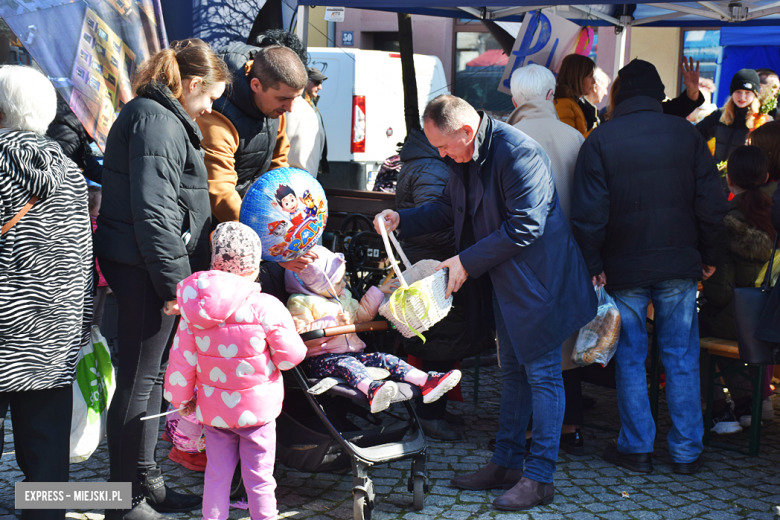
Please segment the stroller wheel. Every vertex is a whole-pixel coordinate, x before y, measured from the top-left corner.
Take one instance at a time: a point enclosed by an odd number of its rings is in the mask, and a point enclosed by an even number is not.
[[[424,506],[424,501],[425,487],[425,477],[421,475],[413,476],[414,479],[413,484],[413,506],[416,511],[421,511]]]
[[[373,508],[373,503],[370,501],[366,492],[362,490],[353,490],[354,497],[353,500],[353,512],[354,520],[370,520],[371,516],[372,516],[371,511]]]

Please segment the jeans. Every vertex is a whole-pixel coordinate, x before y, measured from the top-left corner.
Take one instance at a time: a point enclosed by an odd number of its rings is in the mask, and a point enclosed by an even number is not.
[[[586,382],[608,388],[616,388],[615,379],[615,362],[613,357],[605,368],[598,364],[593,364],[583,367],[579,367],[563,371],[563,384],[564,384],[566,404],[563,424],[568,425],[580,426],[583,424],[582,391],[581,383]]]
[[[18,464],[25,477],[24,482],[69,482],[70,435],[73,404],[73,389],[71,384],[51,389],[13,392],[0,392],[0,454],[3,450],[3,421],[10,406],[11,412],[15,455]],[[65,520],[65,509],[21,510],[21,520]]]
[[[229,498],[232,479],[236,465],[241,461],[241,474],[247,494],[247,499],[252,520],[266,520],[275,519],[277,515],[275,492],[276,482],[273,476],[276,442],[276,422],[272,421],[263,425],[243,428],[217,428],[206,425],[206,443],[207,465],[205,470],[202,514],[204,520],[226,520],[229,514]]]
[[[512,469],[522,469],[525,456],[526,429],[532,412],[533,416],[531,453],[525,460],[524,476],[540,483],[552,483],[557,460],[565,403],[563,382],[561,372],[561,344],[536,359],[520,364],[512,340],[508,334],[502,314],[494,293],[493,300],[502,375],[502,390],[500,406],[499,425],[492,463]]]
[[[673,425],[668,435],[669,451],[674,462],[685,463],[694,461],[702,451],[703,421],[700,400],[699,371],[699,346],[698,323],[695,303],[697,284],[694,279],[673,279],[643,287],[616,291],[612,294],[621,315],[621,328],[618,348],[615,355],[618,404],[622,427],[617,442],[618,451],[625,454],[652,453],[656,431],[656,426],[651,414],[647,391],[645,362],[648,352],[648,340],[646,318],[648,303],[652,300],[655,311],[655,328],[660,356],[666,375],[666,398]]]
[[[163,381],[168,359],[168,348],[173,338],[175,316],[168,316],[163,313],[164,301],[157,295],[147,270],[100,259],[100,266],[116,297],[119,312],[117,337],[119,354],[116,389],[108,412],[107,430],[111,480],[115,482],[141,482],[142,474],[156,469],[155,450],[159,433],[160,418],[141,422],[141,417],[160,413],[162,399]]]

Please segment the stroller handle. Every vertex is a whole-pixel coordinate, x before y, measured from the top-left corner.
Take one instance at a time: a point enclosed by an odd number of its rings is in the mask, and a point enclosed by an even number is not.
[[[301,334],[300,338],[305,341],[353,333],[372,331],[382,331],[390,329],[388,321],[373,321],[357,324],[345,325],[315,330]]]

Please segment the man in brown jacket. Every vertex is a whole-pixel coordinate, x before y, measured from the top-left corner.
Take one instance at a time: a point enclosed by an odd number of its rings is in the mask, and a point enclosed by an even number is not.
[[[308,81],[306,69],[296,53],[282,46],[271,46],[262,49],[234,42],[219,53],[234,74],[233,86],[214,104],[212,113],[202,115],[196,120],[203,135],[201,145],[205,151],[205,161],[209,177],[209,191],[215,223],[238,220],[242,198],[250,186],[268,170],[288,166],[287,157],[290,145],[285,132],[285,113],[291,111],[293,102],[300,97]]]

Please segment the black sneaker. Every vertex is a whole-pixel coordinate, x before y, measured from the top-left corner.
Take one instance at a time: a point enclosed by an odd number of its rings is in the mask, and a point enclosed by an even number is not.
[[[566,453],[577,456],[581,456],[585,454],[584,441],[579,428],[577,428],[574,433],[562,434],[560,438],[560,446]]]
[[[723,435],[724,434],[731,434],[740,432],[744,429],[737,420],[734,414],[727,405],[722,411],[717,414],[713,413],[711,432]]]

